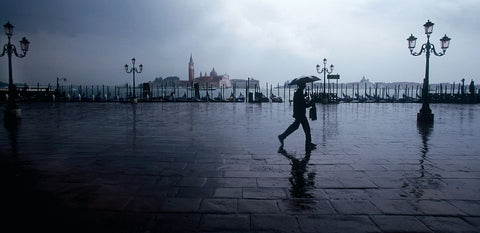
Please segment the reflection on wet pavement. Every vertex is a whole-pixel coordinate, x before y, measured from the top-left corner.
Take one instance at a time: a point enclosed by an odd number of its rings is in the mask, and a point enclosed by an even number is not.
[[[300,159],[296,158],[294,154],[290,154],[281,146],[277,152],[281,154],[290,160],[291,168],[291,176],[289,179],[291,186],[289,190],[292,197],[297,198],[313,198],[312,194],[308,192],[314,187],[315,173],[311,172],[307,173],[307,166],[310,159],[311,154],[310,150],[305,151],[304,157]]]
[[[431,105],[436,118],[433,126],[425,127],[415,123],[419,104],[355,104],[317,105],[318,120],[310,123],[313,142],[319,146],[315,151],[305,151],[303,130],[298,130],[288,137],[280,151],[277,136],[292,120],[292,106],[288,104],[202,103],[141,103],[136,105],[111,103],[36,103],[22,105],[23,118],[18,127],[6,127],[0,131],[0,149],[3,167],[2,180],[6,186],[2,198],[11,214],[7,220],[15,224],[23,219],[36,220],[40,228],[47,228],[61,219],[65,223],[55,225],[59,232],[65,230],[113,232],[218,232],[291,232],[346,231],[350,232],[381,231],[480,231],[480,146],[477,141],[480,136],[480,105]],[[18,224],[19,230],[29,230],[27,225]]]

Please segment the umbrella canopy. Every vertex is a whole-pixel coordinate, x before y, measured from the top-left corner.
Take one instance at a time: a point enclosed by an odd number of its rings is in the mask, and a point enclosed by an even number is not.
[[[312,75],[313,76],[303,76],[299,78],[296,78],[289,83],[289,85],[298,85],[300,83],[307,83],[317,81],[321,79],[317,77]]]

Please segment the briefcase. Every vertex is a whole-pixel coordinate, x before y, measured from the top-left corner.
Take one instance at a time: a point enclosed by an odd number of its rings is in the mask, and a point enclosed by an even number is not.
[[[309,113],[309,118],[313,121],[317,120],[317,113],[315,105],[314,105],[310,108]]]

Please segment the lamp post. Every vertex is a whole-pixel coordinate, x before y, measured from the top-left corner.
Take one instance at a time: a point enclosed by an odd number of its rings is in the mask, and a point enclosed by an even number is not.
[[[432,52],[437,56],[444,56],[449,45],[451,39],[445,35],[440,39],[442,52],[436,52],[434,45],[430,43],[429,39],[432,32],[434,23],[433,23],[428,20],[424,25],[425,33],[427,36],[427,42],[421,46],[421,50],[417,53],[412,51],[415,47],[417,38],[412,35],[407,39],[408,43],[408,48],[410,49],[410,53],[414,56],[418,56],[425,52],[426,54],[426,61],[425,76],[423,84],[422,95],[422,107],[417,115],[417,122],[424,123],[433,123],[434,119],[434,115],[431,110],[429,104],[429,59]]]
[[[323,95],[323,99],[324,97],[327,101],[328,104],[328,97],[327,99],[325,95],[326,91],[325,92],[326,84],[326,75],[332,73],[334,68],[334,64],[330,65],[330,71],[328,71],[327,67],[326,69],[327,59],[325,58],[324,57],[323,62],[324,67],[322,69],[319,64],[316,65],[316,69],[318,74],[319,74],[323,73],[324,75]]]
[[[15,101],[16,89],[13,83],[12,70],[12,53],[17,57],[21,58],[25,57],[28,50],[30,42],[24,36],[20,42],[22,54],[18,54],[15,46],[11,42],[11,38],[13,34],[13,30],[14,26],[8,22],[4,25],[5,33],[8,38],[8,43],[3,46],[3,51],[0,57],[4,56],[6,53],[8,56],[9,84],[8,89],[8,102],[7,107],[4,113],[6,117],[4,118],[6,119],[11,117],[16,118],[20,118],[21,114],[21,111]]]
[[[134,58],[132,58],[132,67],[129,71],[128,67],[129,68],[127,64],[125,64],[125,71],[128,73],[133,73],[133,97],[132,101],[133,103],[137,103],[138,101],[136,97],[135,90],[135,73],[141,73],[143,69],[143,65],[141,63],[138,70],[135,66],[135,63],[136,59]]]
[[[56,92],[59,96],[60,92],[59,81],[64,81],[65,82],[68,80],[65,78],[61,78],[57,77],[57,83]]]

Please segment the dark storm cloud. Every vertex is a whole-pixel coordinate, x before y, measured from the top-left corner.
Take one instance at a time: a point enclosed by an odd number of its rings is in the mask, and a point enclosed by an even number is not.
[[[422,24],[428,19],[436,24],[432,37],[437,45],[444,33],[452,38],[451,46],[446,57],[432,59],[432,77],[437,81],[451,81],[458,78],[458,72],[447,67],[452,64],[463,73],[473,75],[478,73],[475,63],[480,53],[477,47],[471,46],[480,36],[475,29],[479,26],[480,4],[473,0],[454,1],[434,0],[423,1],[341,0],[308,0],[294,1],[260,0],[88,0],[77,1],[68,0],[0,0],[0,23],[11,22],[15,27],[13,40],[16,44],[25,35],[31,42],[31,50],[25,59],[14,59],[14,77],[20,82],[49,83],[59,75],[68,76],[71,83],[99,84],[124,83],[129,79],[122,66],[133,57],[146,68],[139,79],[146,82],[156,77],[175,75],[185,80],[188,74],[186,67],[191,52],[194,58],[196,75],[200,72],[209,72],[213,67],[221,73],[227,73],[232,78],[242,78],[253,77],[265,82],[276,83],[302,75],[315,73],[315,65],[325,57],[335,65],[336,71],[342,74],[342,82],[358,81],[363,76],[376,81],[420,81],[424,67],[424,59],[413,58],[406,47],[406,38],[412,33],[419,38],[418,45],[424,40]],[[0,59],[0,80],[6,80],[7,68],[5,59]],[[4,43],[6,38],[3,34],[0,41]]]
[[[174,36],[185,31],[185,29],[199,21],[191,19],[198,19],[199,15],[203,13],[202,10],[195,10],[188,6],[182,1],[125,1],[103,0],[88,0],[76,1],[54,0],[39,1],[29,0],[20,0],[16,1],[2,1],[2,6],[0,19],[5,22],[9,19],[19,30],[32,34],[42,32],[71,36],[75,36],[87,34],[102,35],[125,37],[131,34],[137,34],[148,37],[157,36],[160,32],[165,38],[170,35]]]
[[[49,82],[52,78],[62,74],[70,77],[72,83],[90,82],[107,83],[118,82],[119,76],[123,79],[120,67],[133,56],[138,56],[139,62],[143,62],[146,68],[144,73],[150,78],[165,75],[183,75],[177,67],[183,68],[185,61],[194,47],[208,47],[207,43],[202,43],[202,38],[209,38],[216,33],[214,28],[208,22],[210,15],[207,5],[213,1],[123,1],[101,0],[69,1],[56,0],[38,1],[18,0],[20,1],[1,1],[0,20],[2,24],[9,20],[15,27],[13,39],[15,44],[22,36],[26,36],[31,42],[31,50],[26,58],[14,61],[16,79],[20,81]],[[3,81],[6,67],[0,64],[0,77]],[[172,58],[179,59],[180,55],[185,60],[175,60],[173,65]],[[0,38],[1,43],[6,38]],[[102,74],[100,79],[96,74]]]
[[[73,36],[85,33],[103,33],[105,29],[110,30],[116,27],[117,23],[113,24],[111,22],[116,22],[124,24],[122,21],[124,17],[116,17],[116,14],[108,15],[111,17],[105,17],[109,11],[118,11],[127,18],[129,17],[124,4],[117,5],[113,7],[110,4],[114,1],[66,1],[58,0],[36,1],[18,0],[20,1],[8,1],[2,9],[2,17],[11,21],[21,29],[30,33],[34,33],[43,32]],[[113,27],[104,27],[104,25],[113,25]]]

